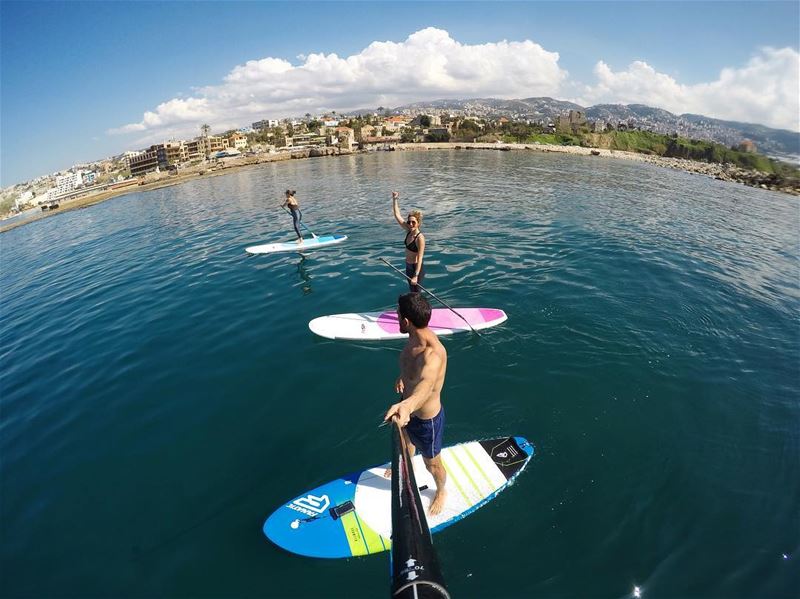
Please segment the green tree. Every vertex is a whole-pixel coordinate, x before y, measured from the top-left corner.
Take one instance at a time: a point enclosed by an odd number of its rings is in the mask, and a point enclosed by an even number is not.
[[[431,117],[427,115],[422,115],[420,118],[420,123],[422,127],[427,128],[431,126],[431,121],[432,123]]]
[[[281,127],[276,127],[271,130],[272,134],[271,138],[271,142],[277,147],[284,147],[286,144],[286,135]]]
[[[527,125],[523,123],[515,123],[510,127],[509,127],[508,131],[519,143],[523,143],[529,136],[529,131]]]
[[[401,135],[401,143],[413,143],[416,139],[416,133],[411,128],[407,128],[402,130]]]
[[[434,143],[450,142],[450,133],[446,131],[437,131],[426,135],[426,141]]]
[[[0,214],[4,215],[10,212],[11,208],[13,207],[15,202],[15,198],[10,197],[6,197],[0,201]]]

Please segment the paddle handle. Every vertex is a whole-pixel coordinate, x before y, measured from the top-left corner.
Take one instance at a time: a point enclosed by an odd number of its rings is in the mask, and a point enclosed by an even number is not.
[[[464,321],[467,325],[476,335],[480,336],[480,333],[476,330],[473,327],[465,317],[464,317],[448,304],[418,283],[415,284],[415,285],[438,301]],[[380,259],[388,266],[406,278],[410,283],[412,279],[405,273],[398,269],[381,256]]]

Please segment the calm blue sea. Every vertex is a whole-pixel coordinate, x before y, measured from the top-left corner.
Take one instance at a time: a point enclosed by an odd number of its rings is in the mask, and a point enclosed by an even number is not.
[[[379,258],[401,265],[403,233],[391,217],[390,190],[401,190],[401,209],[421,208],[428,242],[426,285],[452,305],[503,308],[510,320],[479,338],[463,334],[445,341],[450,359],[444,398],[448,412],[447,443],[510,434],[533,440],[538,452],[517,483],[486,507],[434,538],[453,597],[628,597],[637,585],[644,597],[797,597],[800,583],[800,216],[797,198],[646,165],[598,158],[519,152],[452,152],[388,153],[274,163],[151,192],[130,194],[89,208],[56,215],[0,235],[0,538],[0,597],[380,597],[389,594],[388,554],[345,561],[313,561],[283,552],[262,537],[262,521],[285,500],[348,471],[389,459],[389,432],[376,426],[391,401],[401,342],[343,343],[314,338],[306,324],[317,315],[391,308],[406,285]],[[290,217],[277,207],[288,187],[296,189],[306,223],[317,233],[346,233],[347,243],[307,254],[247,257],[244,246],[293,239]]]

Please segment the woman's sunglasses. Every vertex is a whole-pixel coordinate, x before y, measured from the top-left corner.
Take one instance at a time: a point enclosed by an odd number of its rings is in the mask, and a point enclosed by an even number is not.
[[[412,226],[417,224],[417,221],[410,219],[408,221],[407,219],[407,224]]]

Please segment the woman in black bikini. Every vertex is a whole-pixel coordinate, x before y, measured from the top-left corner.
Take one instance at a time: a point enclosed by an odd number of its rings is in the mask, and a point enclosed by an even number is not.
[[[410,292],[419,292],[425,273],[423,262],[425,247],[425,238],[420,229],[422,218],[421,212],[417,210],[409,212],[406,221],[402,218],[399,207],[399,192],[392,192],[393,210],[394,217],[398,223],[407,233],[404,241],[405,249],[406,275],[410,278],[409,287]]]

